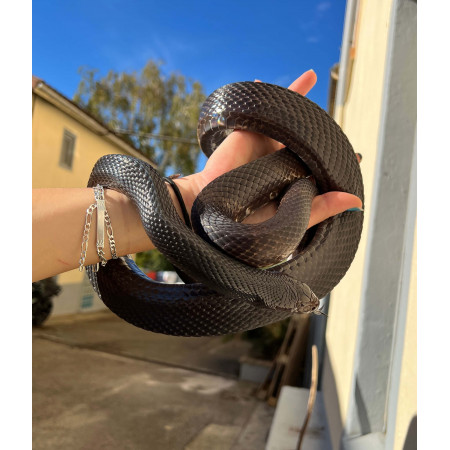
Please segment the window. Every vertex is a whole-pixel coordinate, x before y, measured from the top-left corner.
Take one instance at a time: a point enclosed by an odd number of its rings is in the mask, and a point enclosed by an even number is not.
[[[60,160],[59,165],[64,168],[71,170],[72,168],[76,136],[66,130],[64,130],[62,145],[61,149]]]

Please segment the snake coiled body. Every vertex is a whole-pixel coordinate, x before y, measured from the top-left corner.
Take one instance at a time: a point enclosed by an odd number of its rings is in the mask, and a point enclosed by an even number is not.
[[[169,285],[152,281],[142,273],[129,257],[111,260],[96,273],[89,269],[89,277],[101,299],[114,313],[136,326],[156,332],[185,336],[201,336],[225,334],[256,328],[288,317],[295,313],[309,313],[317,310],[320,299],[333,289],[346,273],[356,253],[362,229],[363,212],[345,212],[324,221],[306,232],[311,201],[318,192],[339,191],[351,193],[364,200],[361,172],[352,146],[338,125],[318,106],[299,94],[277,86],[263,83],[242,82],[224,86],[216,91],[206,100],[199,119],[198,136],[202,150],[208,157],[233,129],[240,129],[261,133],[283,143],[288,148],[223,175],[206,187],[194,204],[192,216],[196,232],[189,229],[178,215],[163,179],[157,171],[141,160],[123,155],[106,155],[96,162],[87,186],[99,184],[127,195],[137,207],[145,230],[154,244],[192,283]],[[229,240],[234,220],[241,220],[254,208],[279,195],[287,197],[280,202],[280,210],[289,211],[268,225],[268,238],[259,230],[250,238],[245,238],[245,229],[236,230],[237,239]],[[287,217],[302,208],[306,211],[289,223]],[[271,227],[281,227],[275,237],[269,237]],[[290,242],[278,252],[279,239]],[[285,169],[275,170],[280,160]],[[224,231],[220,230],[222,223],[231,228]],[[261,260],[254,256],[259,253],[264,255]],[[276,264],[266,270],[259,267]]]

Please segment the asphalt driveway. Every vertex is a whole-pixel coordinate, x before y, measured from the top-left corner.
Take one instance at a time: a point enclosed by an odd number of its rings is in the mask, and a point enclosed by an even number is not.
[[[159,335],[135,328],[108,312],[89,315],[81,315],[49,320],[42,328],[33,330],[33,450],[117,449],[194,450],[263,449],[275,410],[254,397],[258,384],[238,379],[240,357],[248,353],[248,343],[237,339],[225,340],[221,337],[205,338],[181,338]]]

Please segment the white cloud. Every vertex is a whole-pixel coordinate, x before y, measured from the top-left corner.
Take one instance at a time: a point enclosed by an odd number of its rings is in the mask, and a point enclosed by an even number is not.
[[[310,35],[312,36],[308,36],[306,40],[309,43],[315,43],[319,42],[319,37],[314,35]]]
[[[316,10],[320,13],[324,12],[330,8],[331,6],[331,2],[327,1],[322,1],[324,2],[321,2],[317,5]]]
[[[126,71],[141,70],[146,63],[150,60],[159,61],[163,61],[163,71],[166,72],[176,71],[178,62],[179,56],[187,53],[197,53],[198,47],[188,40],[183,41],[174,37],[165,38],[155,33],[149,35],[137,45],[125,49],[121,47],[111,46],[110,45],[103,48],[103,53],[112,62],[109,64],[119,71]]]
[[[291,82],[295,80],[289,75],[281,75],[274,80],[273,84],[280,85],[278,86],[283,86],[287,87],[290,83]]]

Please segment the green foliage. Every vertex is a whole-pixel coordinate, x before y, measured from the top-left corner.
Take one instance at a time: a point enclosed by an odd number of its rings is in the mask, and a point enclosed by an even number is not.
[[[202,85],[196,81],[186,79],[183,75],[176,73],[165,74],[161,69],[162,63],[150,60],[140,72],[119,72],[109,71],[105,77],[99,77],[96,69],[80,68],[81,80],[73,100],[84,109],[114,130],[121,137],[134,146],[146,156],[156,163],[160,172],[164,174],[168,169],[185,174],[193,173],[199,151],[198,145],[191,143],[196,141],[196,128],[201,106],[205,98]],[[171,137],[163,140],[149,137],[148,133]]]
[[[252,346],[251,353],[253,357],[264,359],[273,360],[275,357],[284,339],[290,319],[289,318],[282,321],[242,333],[242,338],[251,342]]]
[[[171,271],[175,270],[172,264],[156,249],[136,254],[136,264],[140,267],[145,269],[149,271]]]

